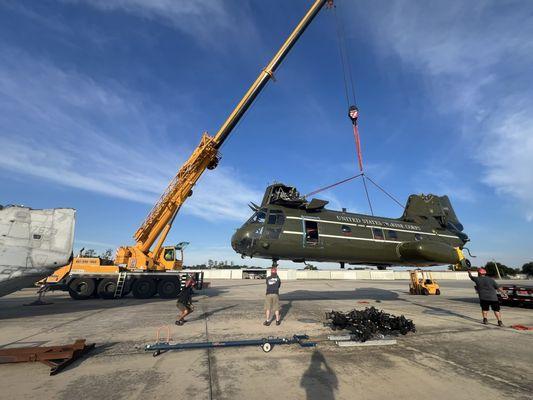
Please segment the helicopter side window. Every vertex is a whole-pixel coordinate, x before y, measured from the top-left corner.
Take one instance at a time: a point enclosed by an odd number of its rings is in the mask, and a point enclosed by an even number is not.
[[[174,261],[175,259],[175,253],[174,249],[165,249],[164,254],[164,259],[167,261]]]
[[[422,236],[420,234],[416,233],[415,235],[415,239],[416,241],[420,241],[422,240]]]
[[[396,231],[392,230],[387,230],[387,235],[388,239],[390,239],[394,240],[398,239],[398,235]]]
[[[349,234],[351,233],[351,229],[350,226],[344,225],[341,226],[341,231],[345,234]]]
[[[284,221],[285,221],[285,217],[282,211],[278,210],[270,210],[268,218],[268,222],[266,223],[273,225],[283,225]]]
[[[314,244],[318,243],[319,239],[318,225],[316,221],[312,221],[306,220],[305,223],[305,234],[306,242]]]
[[[384,236],[383,231],[381,228],[373,228],[372,230],[373,236],[375,240],[384,240]]]

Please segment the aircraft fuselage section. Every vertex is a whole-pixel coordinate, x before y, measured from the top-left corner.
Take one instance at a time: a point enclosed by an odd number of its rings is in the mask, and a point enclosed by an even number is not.
[[[36,210],[20,206],[10,206],[4,208],[0,207],[0,297],[29,285],[46,276],[55,269],[68,263],[72,254],[75,220],[75,210],[66,208]]]
[[[237,230],[232,239],[232,247],[243,256],[301,261],[335,262],[351,264],[390,265],[409,265],[428,266],[458,262],[456,247],[462,248],[466,235],[461,238],[458,234],[442,227],[430,220],[425,224],[414,222],[324,209],[312,212],[295,208],[276,205],[269,205],[258,210],[250,220]]]

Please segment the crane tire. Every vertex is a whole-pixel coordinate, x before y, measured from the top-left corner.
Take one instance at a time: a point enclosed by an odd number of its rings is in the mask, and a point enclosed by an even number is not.
[[[145,299],[150,298],[156,294],[157,288],[155,280],[151,278],[147,277],[141,277],[135,281],[132,288],[132,292],[134,297],[140,299]]]
[[[94,279],[90,278],[76,278],[71,281],[68,285],[69,294],[73,299],[78,300],[85,300],[91,298],[95,291],[96,285]]]
[[[181,290],[180,283],[177,278],[172,277],[168,278],[164,278],[159,281],[157,289],[160,298],[164,298],[167,299],[172,298],[176,298]]]
[[[117,283],[116,279],[112,278],[103,278],[98,285],[97,289],[97,293],[100,298],[105,299],[113,299],[115,295],[116,287]]]

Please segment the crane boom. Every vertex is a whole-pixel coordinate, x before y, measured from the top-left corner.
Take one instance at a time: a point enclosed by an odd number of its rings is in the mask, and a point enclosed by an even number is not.
[[[278,67],[299,38],[325,4],[332,5],[333,0],[316,0],[311,7],[266,67],[265,67],[223,124],[214,137],[204,133],[200,143],[172,180],[141,226],[133,236],[137,243],[131,248],[120,248],[117,253],[117,258],[121,256],[123,261],[128,254],[140,252],[147,256],[156,239],[157,243],[151,253],[155,255],[161,247],[170,229],[175,216],[188,197],[192,194],[192,189],[205,170],[215,168],[220,158],[218,151],[236,125],[271,78]]]

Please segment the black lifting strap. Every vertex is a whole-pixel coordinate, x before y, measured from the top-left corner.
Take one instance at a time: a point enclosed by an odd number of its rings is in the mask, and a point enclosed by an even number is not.
[[[342,21],[338,16],[336,10],[336,5],[333,6],[334,11],[340,58],[343,72],[344,89],[348,108],[348,116],[352,123],[353,131],[356,147],[358,163],[360,172],[355,175],[311,192],[303,196],[308,197],[343,184],[360,177],[362,178],[364,190],[371,214],[374,216],[372,204],[369,194],[366,179],[370,182],[390,198],[403,209],[404,207],[399,201],[373,180],[365,174],[364,170],[360,138],[357,121],[359,116],[359,110],[356,105],[355,90],[349,56],[347,49],[345,37],[345,30]]]

